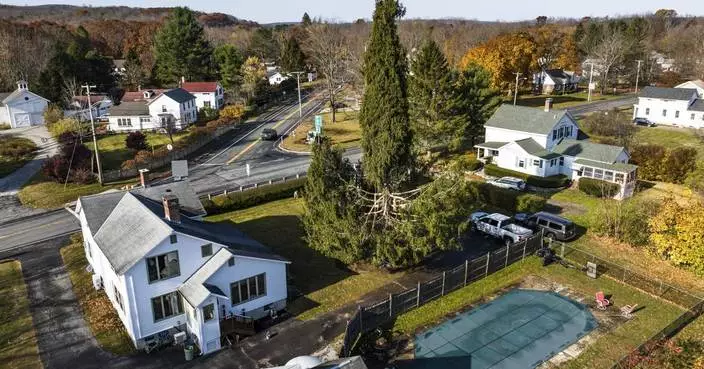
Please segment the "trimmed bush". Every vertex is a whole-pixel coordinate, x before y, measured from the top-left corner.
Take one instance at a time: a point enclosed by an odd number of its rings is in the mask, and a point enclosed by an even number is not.
[[[301,190],[306,182],[306,178],[302,178],[280,183],[260,187],[239,192],[235,192],[214,197],[210,200],[204,200],[203,204],[209,215],[213,215],[241,209],[251,207],[263,203],[286,198],[292,197],[296,191]]]
[[[541,196],[530,194],[521,193],[516,191],[497,187],[487,183],[475,182],[471,182],[470,186],[475,186],[479,201],[485,205],[502,209],[509,213],[520,212],[536,212],[543,209],[547,200]]]
[[[534,213],[543,210],[544,207],[547,201],[544,197],[532,194],[523,194],[518,196],[517,197],[515,203],[515,212],[521,212]]]
[[[147,140],[146,136],[140,131],[136,131],[128,134],[128,135],[125,139],[125,146],[130,149],[136,152],[143,150],[148,150]]]
[[[475,158],[473,155],[462,155],[456,159],[451,162],[451,166],[455,169],[461,171],[475,171],[479,169],[483,166],[483,163]]]
[[[588,195],[596,197],[606,197],[610,198],[616,195],[620,191],[620,186],[617,184],[596,179],[588,178],[580,178],[578,184],[579,190]]]
[[[697,149],[690,147],[679,147],[668,152],[661,167],[661,179],[668,182],[681,184],[686,179],[687,175],[695,170],[697,166],[696,162],[698,153]]]
[[[502,177],[509,176],[519,178],[525,180],[528,185],[545,188],[559,188],[569,186],[569,178],[563,174],[546,177],[542,177],[530,175],[509,169],[501,168],[494,164],[488,164],[483,167],[486,175],[497,177]]]
[[[634,148],[631,153],[631,162],[639,166],[638,171],[638,175],[639,179],[648,180],[659,180],[661,175],[662,169],[661,167],[667,155],[667,151],[664,146],[653,144],[646,145],[639,145]]]

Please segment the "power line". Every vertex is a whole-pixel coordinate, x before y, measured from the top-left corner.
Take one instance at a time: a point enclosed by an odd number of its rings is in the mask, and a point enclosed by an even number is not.
[[[91,93],[91,88],[96,88],[96,86],[87,84],[81,87],[87,91],[88,102],[88,106],[89,114],[91,125],[93,138],[94,148],[96,159],[96,163],[98,171],[98,175],[99,183],[103,186],[103,181],[102,170],[100,161],[100,157],[95,131],[95,125],[92,112]]]

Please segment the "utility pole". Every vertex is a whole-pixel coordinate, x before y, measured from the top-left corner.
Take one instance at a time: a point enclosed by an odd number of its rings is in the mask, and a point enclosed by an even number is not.
[[[588,89],[588,102],[591,102],[592,87],[593,73],[594,69],[594,65],[593,63],[589,63],[591,67],[590,74]]]
[[[96,88],[96,86],[87,84],[81,87],[87,90],[89,115],[91,124],[93,138],[94,148],[96,159],[96,163],[98,171],[98,179],[101,186],[103,183],[102,168],[101,168],[99,151],[95,131],[95,125],[93,116],[92,111],[91,92],[90,88]]]
[[[519,79],[519,78],[522,73],[518,72],[516,72],[512,73],[516,75],[515,89],[513,105],[515,106],[517,102],[518,87]]]
[[[298,87],[298,91],[299,111],[299,118],[302,117],[302,104],[301,97],[300,78],[301,74],[305,73],[301,71],[296,71],[298,72],[291,72],[292,74],[296,74],[297,78]]]
[[[635,91],[633,92],[637,93],[638,92],[639,74],[640,68],[642,61],[643,60],[636,60],[638,64],[637,65],[637,73],[635,85]]]

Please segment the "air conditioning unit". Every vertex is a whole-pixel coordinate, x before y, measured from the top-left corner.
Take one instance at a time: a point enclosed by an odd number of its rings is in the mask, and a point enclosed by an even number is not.
[[[186,332],[178,332],[173,335],[174,340],[174,344],[178,345],[180,344],[184,344],[186,340],[187,337]]]
[[[98,275],[93,273],[92,278],[93,285],[96,290],[100,290],[103,287],[102,282],[102,278]]]

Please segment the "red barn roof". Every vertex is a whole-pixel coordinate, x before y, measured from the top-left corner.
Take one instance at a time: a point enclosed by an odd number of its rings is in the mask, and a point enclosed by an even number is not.
[[[217,88],[217,82],[186,82],[180,87],[191,93],[196,92],[216,92]]]

